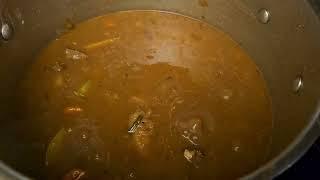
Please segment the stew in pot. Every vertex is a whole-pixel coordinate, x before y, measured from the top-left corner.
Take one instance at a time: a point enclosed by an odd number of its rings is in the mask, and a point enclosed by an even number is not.
[[[271,105],[265,81],[253,61],[240,46],[226,34],[204,22],[176,14],[157,11],[125,11],[94,18],[76,25],[66,23],[69,30],[53,41],[40,52],[37,59],[30,69],[21,85],[20,94],[24,97],[20,112],[27,117],[26,126],[33,131],[31,136],[42,141],[45,145],[43,152],[43,179],[228,179],[242,176],[258,167],[266,161],[271,143],[272,119]]]

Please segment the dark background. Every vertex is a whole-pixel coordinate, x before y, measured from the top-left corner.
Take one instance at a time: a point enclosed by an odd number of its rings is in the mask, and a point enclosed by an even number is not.
[[[296,163],[290,168],[277,178],[274,179],[276,180],[290,179],[307,180],[320,179],[320,139],[318,139],[315,143],[303,157]]]

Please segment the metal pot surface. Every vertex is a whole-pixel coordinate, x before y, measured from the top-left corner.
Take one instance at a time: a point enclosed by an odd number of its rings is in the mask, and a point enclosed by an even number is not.
[[[93,17],[113,12],[125,10],[162,10],[181,14],[202,20],[220,29],[228,34],[246,50],[261,70],[268,85],[272,101],[274,123],[273,138],[270,161],[255,171],[242,178],[245,179],[269,179],[276,176],[289,167],[304,154],[314,141],[320,134],[319,119],[320,107],[318,103],[320,95],[320,64],[318,60],[320,56],[320,23],[317,13],[319,9],[319,1],[293,0],[272,1],[258,0],[207,0],[204,5],[202,0],[74,0],[31,0],[27,1],[15,0],[0,0],[0,20],[1,26],[0,57],[1,63],[0,70],[1,94],[0,92],[1,108],[0,115],[2,119],[0,135],[0,158],[3,162],[0,166],[0,178],[9,179],[28,179],[21,173],[15,171],[15,154],[23,154],[33,149],[36,144],[20,144],[16,143],[15,135],[19,133],[16,127],[22,119],[15,119],[14,102],[15,97],[14,90],[26,69],[32,62],[36,53],[63,30],[66,19],[72,19],[73,22],[77,23]],[[27,160],[24,166],[29,167]]]

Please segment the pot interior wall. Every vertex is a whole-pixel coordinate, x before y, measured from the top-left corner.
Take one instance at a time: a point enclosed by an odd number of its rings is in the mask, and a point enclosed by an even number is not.
[[[2,127],[1,131],[0,158],[13,167],[29,175],[37,176],[37,168],[41,166],[43,157],[37,153],[45,145],[34,143],[28,143],[17,136],[22,127],[18,123],[24,119],[16,119],[13,101],[18,98],[13,93],[22,75],[34,59],[35,54],[51,40],[62,32],[66,18],[76,23],[98,15],[121,10],[142,9],[154,9],[175,12],[203,20],[227,33],[245,49],[262,71],[267,82],[272,100],[274,119],[274,128],[270,158],[275,157],[295,138],[308,123],[320,94],[320,65],[318,59],[320,55],[320,25],[317,18],[306,1],[294,0],[271,1],[255,0],[236,0],[232,1],[218,0],[208,0],[208,6],[203,6],[196,0],[76,0],[32,0],[26,1],[18,0],[2,1],[0,5],[2,20],[8,19],[14,28],[14,37],[7,42],[0,42],[1,65],[0,69],[1,107]],[[260,8],[267,8],[271,13],[271,21],[267,24],[261,24],[255,16]],[[302,75],[305,86],[301,94],[297,95],[292,92],[292,83],[297,75]]]

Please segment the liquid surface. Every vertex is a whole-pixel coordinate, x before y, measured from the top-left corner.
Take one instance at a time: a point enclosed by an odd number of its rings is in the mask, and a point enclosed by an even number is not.
[[[242,176],[258,167],[267,160],[271,138],[272,120],[271,106],[264,81],[259,71],[251,59],[239,46],[224,33],[200,21],[174,14],[151,11],[130,11],[114,13],[95,18],[77,25],[69,32],[53,41],[42,51],[23,82],[20,92],[24,98],[22,106],[22,113],[27,119],[26,129],[32,129],[31,137],[46,144],[42,155],[43,179],[192,179],[230,179]]]

